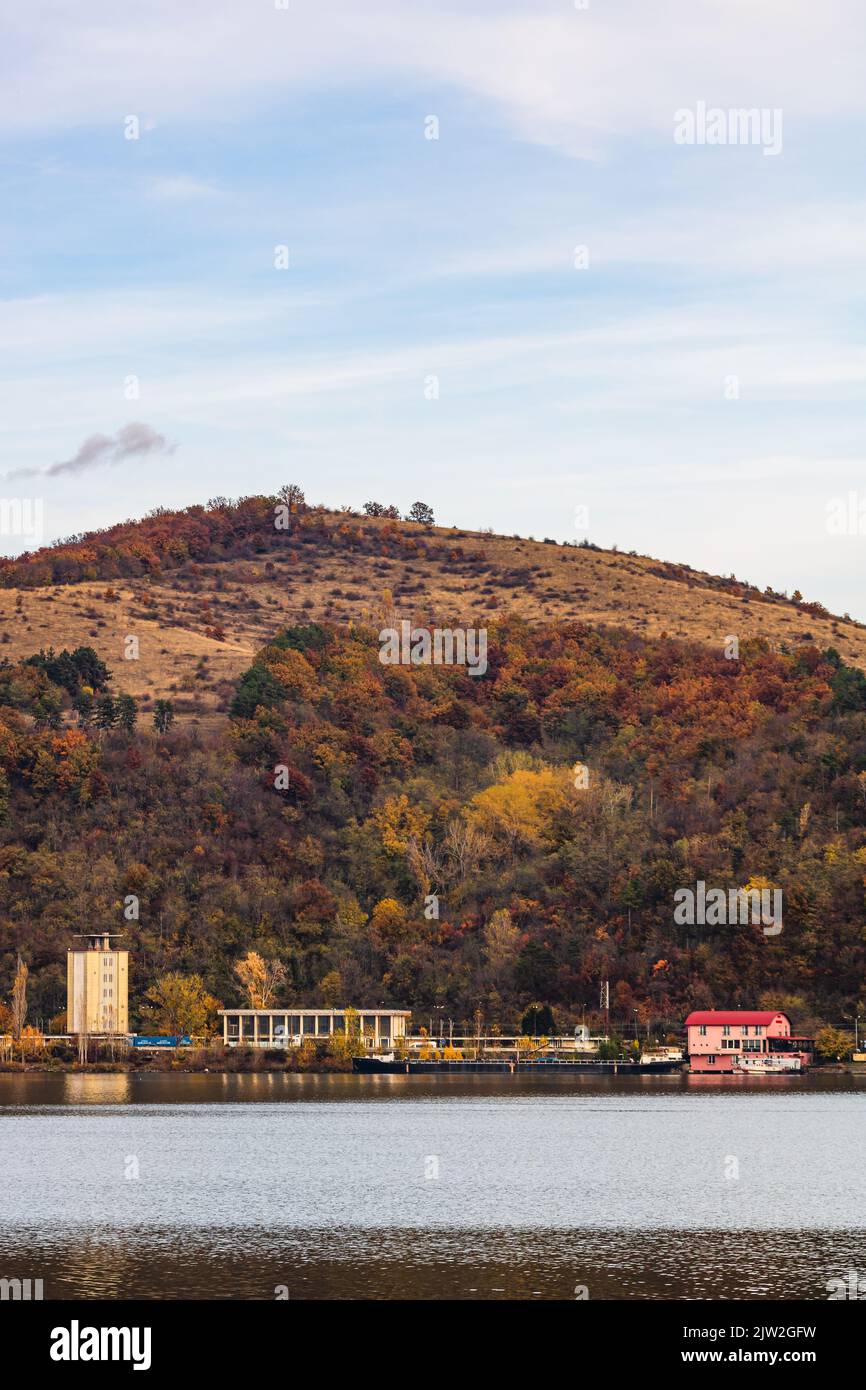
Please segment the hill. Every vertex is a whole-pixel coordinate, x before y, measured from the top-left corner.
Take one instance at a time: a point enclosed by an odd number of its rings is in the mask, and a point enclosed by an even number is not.
[[[249,948],[289,971],[282,1000],[313,1004],[336,999],[411,1007],[422,1020],[440,1009],[462,1029],[480,1009],[486,1025],[510,1033],[529,1002],[545,1002],[563,1028],[595,1010],[600,980],[610,980],[613,1026],[669,1031],[694,1007],[789,1007],[802,1027],[844,1023],[862,1001],[866,958],[866,679],[830,649],[774,654],[760,638],[743,644],[736,663],[703,645],[571,623],[531,624],[513,617],[489,627],[487,671],[475,678],[461,667],[382,665],[376,629],[312,623],[290,625],[261,650],[239,681],[224,727],[205,737],[188,725],[157,734],[130,717],[103,727],[89,718],[91,691],[99,709],[114,680],[87,648],[4,668],[0,680],[0,993],[8,993],[19,950],[30,967],[31,1018],[48,1018],[63,1008],[65,945],[80,926],[126,932],[133,958],[132,1011],[138,1021],[147,987],[168,970],[200,973],[210,993],[229,1005],[243,999],[233,966]],[[770,886],[784,893],[784,930],[767,935],[760,925],[677,925],[674,895],[701,882],[727,890]]]
[[[649,637],[666,635],[722,649],[729,634],[743,641],[760,636],[776,651],[804,646],[834,647],[848,664],[866,669],[866,626],[827,613],[820,605],[758,589],[743,581],[700,573],[682,565],[597,548],[442,528],[384,516],[362,516],[300,505],[281,530],[275,525],[278,496],[214,501],[176,513],[161,508],[144,519],[78,537],[19,558],[0,560],[0,656],[17,662],[42,647],[92,646],[145,708],[160,698],[171,698],[181,719],[196,718],[210,728],[231,699],[235,681],[258,649],[286,624],[303,620],[376,623],[395,613],[424,623],[464,622],[479,628],[510,613],[536,624],[565,621],[622,627]],[[138,637],[138,658],[126,660],[128,636]]]
[[[169,970],[200,974],[208,991],[228,1005],[243,998],[233,965],[250,948],[287,968],[286,1001],[408,1005],[423,1019],[439,1009],[469,1028],[476,1013],[508,1033],[531,1001],[548,1003],[562,1028],[595,1011],[600,980],[610,980],[614,1026],[670,1031],[693,1006],[789,1006],[801,1027],[843,1024],[863,1002],[866,965],[866,693],[864,628],[803,602],[638,556],[450,530],[387,516],[359,516],[296,505],[275,528],[279,496],[165,512],[3,563],[0,686],[0,996],[8,996],[19,951],[29,966],[31,1019],[56,1016],[65,1004],[65,947],[82,925],[126,932],[133,957],[132,1020],[141,1019],[147,988]],[[397,615],[487,629],[487,667],[382,664],[378,630]],[[784,894],[784,930],[769,935],[758,925],[680,927],[674,919],[675,894],[703,882],[726,891],[770,887]],[[182,717],[175,722],[140,717],[168,699]]]

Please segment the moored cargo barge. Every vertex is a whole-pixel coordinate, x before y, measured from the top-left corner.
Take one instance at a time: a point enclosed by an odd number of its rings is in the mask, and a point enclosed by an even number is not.
[[[362,1074],[376,1073],[420,1075],[481,1073],[563,1073],[640,1075],[678,1072],[684,1068],[681,1061],[649,1061],[541,1058],[537,1059],[426,1060],[412,1059],[397,1060],[373,1056],[353,1057],[353,1071]]]

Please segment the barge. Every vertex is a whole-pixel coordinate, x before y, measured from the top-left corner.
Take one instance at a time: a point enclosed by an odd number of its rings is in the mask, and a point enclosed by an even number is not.
[[[683,1071],[682,1061],[670,1060],[636,1061],[621,1059],[616,1060],[541,1058],[511,1059],[445,1060],[396,1059],[376,1056],[361,1056],[353,1058],[353,1071],[360,1074],[460,1075],[471,1073],[585,1074],[634,1075],[661,1074]]]

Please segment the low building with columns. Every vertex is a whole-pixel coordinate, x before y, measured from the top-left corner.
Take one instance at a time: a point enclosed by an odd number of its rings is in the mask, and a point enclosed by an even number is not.
[[[228,1009],[219,1011],[223,1024],[223,1039],[226,1046],[264,1047],[297,1046],[306,1041],[346,1032],[346,1009],[278,1009]],[[363,1008],[354,1011],[353,1023],[369,1048],[391,1046],[396,1040],[405,1037],[410,1011],[403,1010]]]

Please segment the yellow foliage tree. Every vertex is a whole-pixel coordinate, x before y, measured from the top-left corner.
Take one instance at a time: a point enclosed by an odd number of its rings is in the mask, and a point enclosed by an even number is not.
[[[407,794],[391,795],[372,814],[372,820],[378,831],[383,847],[387,853],[394,855],[405,855],[410,841],[421,839],[429,823],[429,817],[420,807],[411,807]]]
[[[179,972],[169,972],[160,978],[146,993],[147,1004],[143,1011],[146,1026],[156,1031],[176,1035],[211,1032],[215,1029],[218,1001],[208,994],[199,975],[186,975]]]
[[[470,821],[495,838],[504,839],[513,844],[522,841],[535,845],[542,839],[556,812],[568,804],[570,787],[567,772],[561,769],[545,768],[541,770],[516,770],[503,781],[484,789],[473,797],[468,810]]]
[[[252,1009],[266,1009],[271,1005],[277,988],[285,981],[287,972],[284,964],[277,960],[266,960],[256,952],[251,950],[235,967],[235,973],[246,991]]]
[[[296,699],[312,700],[318,695],[319,688],[315,672],[303,653],[292,649],[280,650],[278,659],[269,662],[269,670],[289,696]]]
[[[395,945],[403,934],[407,924],[407,914],[405,909],[396,899],[386,898],[377,903],[372,913],[370,926],[384,948]]]

